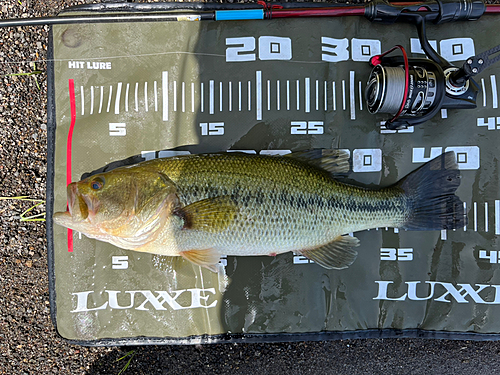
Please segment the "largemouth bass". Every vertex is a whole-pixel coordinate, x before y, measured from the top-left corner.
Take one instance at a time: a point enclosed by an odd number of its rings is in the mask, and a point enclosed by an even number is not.
[[[460,175],[453,152],[445,153],[425,164],[393,186],[377,190],[370,190],[341,183],[334,178],[335,174],[349,170],[349,154],[338,150],[313,150],[281,156],[269,156],[229,153],[179,156],[152,160],[93,175],[79,182],[72,182],[67,188],[69,211],[55,213],[53,219],[57,224],[76,230],[92,238],[108,242],[121,248],[169,256],[181,256],[198,265],[213,269],[221,255],[249,256],[254,255],[273,255],[291,251],[302,254],[327,269],[343,269],[353,263],[357,255],[355,248],[360,241],[347,233],[380,227],[391,227],[412,230],[437,230],[462,228],[466,222],[462,201],[454,194],[460,183]]]

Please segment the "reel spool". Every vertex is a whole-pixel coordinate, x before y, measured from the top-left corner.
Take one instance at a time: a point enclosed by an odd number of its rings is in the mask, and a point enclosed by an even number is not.
[[[387,113],[396,116],[403,103],[406,88],[405,83],[405,71],[404,66],[387,66],[377,65],[372,71],[369,77],[365,95],[369,112],[373,114],[378,113]],[[437,90],[437,78],[435,72],[426,70],[423,66],[409,66],[409,84],[406,102],[400,116],[418,116],[422,113],[428,111],[435,102]]]

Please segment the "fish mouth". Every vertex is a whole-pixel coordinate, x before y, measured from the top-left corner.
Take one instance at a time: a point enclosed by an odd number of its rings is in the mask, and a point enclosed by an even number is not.
[[[67,190],[68,207],[69,215],[72,217],[73,221],[82,221],[86,220],[89,216],[89,207],[91,202],[87,199],[79,192],[78,187],[76,183],[72,183],[68,185]]]
[[[74,182],[67,186],[67,210],[62,212],[57,212],[53,214],[53,219],[54,223],[73,230],[76,230],[87,235],[93,234],[95,229],[91,220],[95,214],[93,210],[97,205],[93,203],[91,198],[81,193],[78,187],[78,183]]]

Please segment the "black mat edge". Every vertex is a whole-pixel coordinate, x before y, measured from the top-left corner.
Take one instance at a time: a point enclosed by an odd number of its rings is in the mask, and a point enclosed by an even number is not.
[[[231,334],[213,335],[191,336],[183,338],[167,337],[162,338],[156,337],[116,338],[93,340],[76,340],[64,339],[69,343],[77,345],[98,347],[99,346],[126,346],[149,345],[183,345],[206,344],[222,344],[239,343],[237,344],[262,343],[298,342],[311,341],[322,341],[356,339],[393,339],[404,338],[427,339],[465,340],[478,341],[496,341],[500,340],[500,335],[495,333],[488,334],[469,332],[454,332],[434,331],[418,329],[408,329],[404,330],[390,329],[366,329],[368,330],[322,332],[302,333],[247,334]]]
[[[49,292],[50,314],[51,320],[57,331],[56,318],[57,309],[56,302],[56,294],[55,287],[56,283],[55,276],[54,248],[53,225],[52,219],[54,202],[54,172],[55,150],[56,120],[55,95],[54,66],[53,35],[52,26],[49,30],[47,52],[47,167],[46,190],[46,229],[48,274]]]

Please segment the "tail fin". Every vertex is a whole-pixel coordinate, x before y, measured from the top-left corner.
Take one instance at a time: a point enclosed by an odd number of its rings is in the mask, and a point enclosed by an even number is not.
[[[463,202],[454,194],[460,184],[460,172],[457,165],[454,152],[447,152],[430,161],[404,178],[398,184],[404,191],[407,196],[411,214],[409,218],[402,228],[409,230],[432,230],[455,229],[462,227],[467,224],[467,218],[465,215]]]

